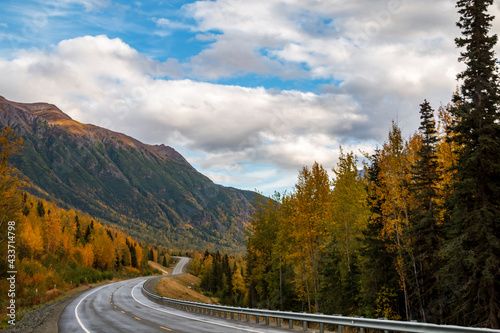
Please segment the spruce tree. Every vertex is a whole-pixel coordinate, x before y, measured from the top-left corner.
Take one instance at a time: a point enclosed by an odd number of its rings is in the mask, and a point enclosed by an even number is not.
[[[442,238],[438,220],[440,207],[436,204],[439,200],[440,168],[436,151],[439,140],[436,129],[433,110],[426,100],[420,105],[421,123],[419,129],[422,139],[422,145],[418,152],[419,159],[412,167],[412,185],[417,203],[412,211],[410,232],[413,239],[413,253],[415,260],[414,279],[420,287],[418,294],[414,292],[413,298],[418,300],[420,311],[420,320],[427,322],[436,322],[441,316],[439,302],[433,303],[437,306],[430,306],[433,300],[438,299],[439,291],[437,280],[438,271],[440,267],[440,262],[438,254]]]
[[[378,150],[370,158],[371,163],[367,169],[365,175],[367,183],[368,203],[371,215],[366,228],[363,232],[363,245],[360,251],[363,258],[362,282],[363,298],[365,313],[369,316],[375,316],[376,309],[375,306],[376,301],[380,296],[384,290],[393,290],[397,285],[399,279],[395,267],[395,256],[387,250],[392,246],[390,242],[383,234],[384,223],[382,210],[382,206],[385,199],[379,195],[378,190],[382,185],[380,179],[380,150]],[[399,317],[398,313],[403,313],[405,310],[394,307],[385,313],[389,315],[390,319],[395,319]],[[399,299],[404,299],[404,295],[399,295]],[[388,308],[395,304],[387,304]]]
[[[75,225],[76,223],[75,230],[76,228],[75,235],[75,240],[78,241],[81,237],[82,236],[81,233],[79,219],[78,215],[75,215]]]
[[[454,291],[450,309],[453,322],[459,324],[488,326],[492,328],[500,328],[500,112],[500,97],[498,67],[493,48],[497,41],[497,35],[488,35],[493,17],[487,13],[488,7],[493,4],[493,0],[460,0],[457,4],[461,17],[457,25],[462,31],[462,37],[456,39],[457,46],[465,49],[461,54],[459,60],[465,63],[466,69],[458,75],[461,84],[460,93],[454,97],[456,106],[451,111],[456,118],[451,130],[459,147],[453,191],[449,201],[449,232],[445,252],[448,262],[447,266],[449,290]]]

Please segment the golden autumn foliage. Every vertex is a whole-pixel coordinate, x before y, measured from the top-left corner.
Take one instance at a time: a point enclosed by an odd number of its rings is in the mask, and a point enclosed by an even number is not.
[[[429,295],[436,293],[437,269],[440,259],[439,244],[442,240],[440,225],[445,214],[443,203],[449,193],[454,173],[449,169],[456,161],[456,147],[447,139],[454,134],[446,131],[453,119],[444,107],[439,112],[439,131],[433,131],[432,109],[428,108],[426,128],[422,125],[417,132],[405,139],[397,123],[393,122],[386,141],[370,156],[366,155],[365,170],[359,171],[357,156],[353,152],[346,153],[340,148],[339,161],[333,169],[333,178],[329,179],[323,167],[316,162],[311,168],[301,168],[294,193],[277,194],[271,199],[255,203],[255,210],[247,241],[247,270],[248,306],[274,309],[331,313],[341,313],[345,315],[382,316],[394,319],[419,317],[425,321],[440,310]],[[423,169],[436,160],[432,174]],[[429,187],[436,190],[427,196]],[[433,180],[431,186],[423,182]],[[433,207],[432,216],[427,207]],[[426,162],[425,155],[431,162]]]
[[[361,244],[362,232],[365,228],[369,217],[366,188],[366,184],[357,166],[357,158],[353,152],[345,153],[341,150],[339,162],[333,170],[334,176],[331,180],[326,170],[316,162],[311,168],[305,167],[300,170],[297,184],[293,193],[276,196],[272,199],[257,203],[247,244],[247,264],[249,296],[249,305],[266,307],[271,309],[331,312],[336,311],[330,300],[333,296],[340,300],[344,297],[340,295],[332,296],[336,292],[335,285],[349,285],[353,290],[344,296],[348,299],[358,287],[352,280],[359,266],[359,251]],[[350,312],[356,311],[350,305],[346,305]]]
[[[135,276],[152,273],[146,266],[143,246],[147,247],[148,252],[150,246],[142,245],[121,231],[103,225],[84,213],[61,209],[56,204],[42,200],[28,194],[16,191],[19,202],[17,215],[11,215],[16,222],[16,257],[17,281],[16,298],[18,309],[28,308],[35,304],[35,297],[40,304],[46,302],[55,296],[51,291],[56,284],[58,290],[68,290],[82,284],[92,283],[115,276]],[[7,285],[0,283],[0,292],[6,294]],[[3,321],[6,317],[6,313],[3,309],[0,314]],[[3,298],[0,305],[5,309]]]
[[[200,279],[200,287],[210,296],[214,296],[223,304],[235,306],[240,306],[244,305],[247,294],[247,290],[244,277],[244,264],[242,255],[223,255],[218,251],[212,254],[206,250],[204,254],[197,252],[191,254],[192,259],[189,271]]]

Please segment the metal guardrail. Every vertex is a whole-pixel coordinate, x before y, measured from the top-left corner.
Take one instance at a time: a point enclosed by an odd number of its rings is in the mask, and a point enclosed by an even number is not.
[[[244,317],[248,323],[252,315],[255,319],[256,324],[260,322],[260,318],[264,318],[266,325],[269,325],[270,318],[275,318],[278,327],[282,326],[283,321],[287,321],[289,328],[293,328],[294,321],[302,322],[303,330],[307,331],[308,327],[308,323],[315,323],[319,325],[319,332],[324,333],[324,325],[337,325],[337,333],[342,333],[343,326],[358,328],[360,333],[365,333],[366,329],[374,329],[382,331],[386,333],[391,332],[422,333],[475,333],[479,332],[486,333],[500,333],[500,330],[496,330],[483,328],[474,328],[446,325],[440,325],[423,323],[374,319],[354,317],[349,317],[315,314],[290,312],[256,309],[224,306],[180,300],[162,297],[146,289],[145,286],[149,280],[144,282],[142,289],[143,294],[151,300],[159,304],[166,305],[184,310],[202,314],[211,315],[227,318],[240,320]]]

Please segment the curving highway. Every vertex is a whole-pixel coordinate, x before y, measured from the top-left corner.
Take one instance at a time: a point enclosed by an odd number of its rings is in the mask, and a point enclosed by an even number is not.
[[[173,276],[180,275],[185,273],[185,267],[190,260],[190,258],[186,257],[176,257],[174,258],[179,258],[180,260],[176,265],[173,270],[171,275]]]
[[[65,308],[59,320],[59,332],[75,333],[80,332],[91,333],[132,332],[136,333],[177,332],[284,332],[284,329],[271,328],[244,322],[232,321],[190,313],[156,304],[145,297],[141,291],[141,287],[146,278],[138,278],[130,280],[123,281],[99,287],[82,294]],[[174,269],[173,275],[182,274],[185,266],[190,258],[182,258]]]

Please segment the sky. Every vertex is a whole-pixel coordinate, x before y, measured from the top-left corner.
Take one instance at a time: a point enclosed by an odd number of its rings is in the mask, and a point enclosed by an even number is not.
[[[419,105],[427,98],[435,110],[448,103],[457,86],[456,75],[465,67],[457,61],[460,54],[453,41],[461,32],[456,26],[458,16],[454,0],[247,0],[182,1],[48,0],[0,0],[0,96],[18,102],[46,102],[54,104],[77,121],[94,124],[129,135],[145,143],[169,145],[181,153],[199,171],[220,184],[269,194],[292,190],[301,168],[317,162],[329,170],[336,166],[340,150],[371,153],[386,140],[392,121],[396,120],[407,138],[419,128]],[[490,8],[490,14],[500,17],[500,2],[496,1]],[[492,33],[500,33],[500,19],[493,21]]]

